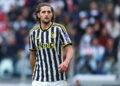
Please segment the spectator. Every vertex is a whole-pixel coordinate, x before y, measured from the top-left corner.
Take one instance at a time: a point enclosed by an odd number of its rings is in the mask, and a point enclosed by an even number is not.
[[[80,81],[78,80],[76,80],[74,85],[72,86],[81,86],[80,83]]]
[[[119,22],[120,24],[120,2],[119,0],[119,4],[115,6],[115,17]]]
[[[92,39],[92,47],[91,45],[92,53],[92,57],[90,63],[91,68],[93,72],[97,73],[98,68],[99,69],[98,66],[99,64],[102,60],[105,52],[104,47],[99,44],[98,37],[97,39],[96,37]],[[102,71],[102,70],[98,70],[101,71]]]
[[[99,36],[101,31],[102,25],[99,20],[96,19],[94,25],[93,23],[94,34],[97,36]]]
[[[85,69],[84,73],[89,71],[87,70],[86,69],[87,66],[85,64],[89,61],[89,57],[90,58],[92,54],[91,47],[91,42],[93,35],[93,31],[91,26],[88,26],[85,33],[82,37],[80,43],[79,47],[80,46],[79,50],[80,58],[80,59],[78,63],[77,70],[79,73],[82,67],[83,69],[85,65],[86,66]],[[87,67],[87,69],[88,69],[88,68]]]
[[[8,22],[6,22],[6,14],[4,12],[0,11],[0,32],[1,34],[6,31],[8,26]]]
[[[64,15],[63,21],[64,23],[63,24],[66,28],[68,32],[69,34],[70,32],[70,30],[73,29],[73,24],[70,19],[70,17],[67,13],[66,15]]]
[[[13,28],[15,31],[19,31],[22,27],[23,28],[27,27],[27,22],[21,14],[19,14],[16,21],[13,23]]]
[[[22,13],[21,13],[23,17],[23,20],[24,18],[27,22],[31,22],[34,21],[33,18],[33,16],[31,12],[30,14],[30,9],[26,6],[25,5],[22,9]]]
[[[18,51],[20,50],[24,50],[25,46],[24,38],[26,37],[26,33],[27,33],[25,28],[21,28],[19,31],[19,32],[16,33],[16,44],[20,46],[16,46]]]
[[[56,22],[61,23],[62,23],[62,18],[64,13],[62,13],[62,8],[60,7],[55,8],[57,9],[55,12],[56,17],[55,20]]]
[[[90,43],[93,36],[93,30],[92,26],[88,25],[86,29],[86,31],[84,35],[82,37],[80,43],[80,50],[81,54],[83,52],[81,50],[86,48],[89,47],[90,47]]]
[[[115,14],[112,13],[114,13],[114,9],[113,4],[109,4],[107,5],[107,9],[106,18],[112,17],[110,16]]]
[[[107,29],[105,28],[103,28],[99,36],[98,37],[99,43],[103,46],[104,46],[105,49],[107,45],[107,40],[110,36],[108,33]]]
[[[110,33],[110,36],[114,38],[118,37],[120,29],[120,24],[115,20],[114,16],[111,16],[109,19],[109,20],[106,25],[106,30],[107,28],[109,35]]]
[[[101,12],[99,11],[97,3],[93,1],[92,3],[91,1],[89,14],[89,19],[93,18],[91,19],[97,19],[101,20],[102,16]]]
[[[12,5],[9,12],[8,11],[8,15],[9,17],[11,22],[14,22],[17,18],[18,14],[19,14],[15,5]]]
[[[8,13],[9,12],[12,5],[15,5],[15,0],[7,0],[7,4],[6,1],[6,0],[1,0],[0,3],[0,7],[4,13]]]
[[[78,4],[73,4],[72,9],[73,9],[71,13],[70,11],[70,17],[72,21],[72,22],[76,27],[78,25],[79,21],[79,8]]]
[[[117,52],[114,48],[114,39],[110,38],[107,40],[107,48],[106,48],[103,60],[104,61],[103,70],[104,72],[108,74],[109,73],[114,73],[116,71],[115,67],[117,60]]]
[[[79,14],[80,20],[80,25],[79,23],[80,27],[80,32],[81,30],[83,35],[84,34],[85,30],[87,27],[89,23],[88,19],[87,18],[87,13],[85,11],[81,11]]]

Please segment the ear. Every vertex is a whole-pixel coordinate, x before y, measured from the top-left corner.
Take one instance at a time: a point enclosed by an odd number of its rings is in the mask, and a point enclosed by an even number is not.
[[[40,18],[40,13],[37,13],[38,18]]]

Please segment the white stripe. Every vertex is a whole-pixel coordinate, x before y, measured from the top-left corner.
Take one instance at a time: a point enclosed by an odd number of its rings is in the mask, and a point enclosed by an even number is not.
[[[65,35],[62,30],[62,27],[61,29],[61,34],[63,38],[63,44],[67,44],[68,43],[65,37]]]
[[[41,69],[41,65],[40,54],[38,54],[39,56],[38,55],[39,59],[39,66],[40,64],[39,69],[39,81],[41,81],[41,76],[42,78],[41,74],[42,75]],[[41,31],[40,29],[39,38],[39,43],[41,42],[41,37],[40,39],[41,35]],[[39,50],[38,51],[39,53]],[[38,44],[38,45],[39,45],[39,44]]]
[[[32,45],[32,35],[29,35],[29,39],[30,43],[29,44],[29,48],[33,49],[31,48],[33,48]]]
[[[43,55],[43,49],[40,50],[41,51],[41,55],[42,55],[42,61],[43,61],[43,73],[44,73],[44,78],[43,81],[46,81],[46,67],[45,68],[44,55]],[[43,32],[43,36],[44,36],[44,32]],[[43,40],[42,37],[41,40]],[[44,38],[44,37],[43,38]],[[45,39],[44,39],[45,40]]]
[[[30,36],[30,48],[34,49],[33,48],[32,44],[33,40],[33,31]]]
[[[50,70],[50,66],[48,58],[50,59],[48,56],[47,49],[45,48],[46,59],[47,61],[48,69],[48,73],[49,79],[47,80],[51,81],[51,75]],[[46,31],[44,34],[44,39],[45,37],[44,43],[48,43],[46,41]],[[49,39],[48,38],[48,40],[49,40]],[[47,77],[46,76],[46,78],[47,78]]]
[[[53,64],[52,65],[54,74],[53,75],[54,80],[56,81],[56,75],[55,77],[56,73],[55,64],[53,58],[53,53],[51,49],[50,48],[50,53],[52,62]],[[52,27],[49,31],[49,42],[51,42],[51,33]]]
[[[36,61],[37,68],[36,66],[36,71],[34,72],[36,72],[34,76],[36,77],[34,79],[36,80],[38,72],[37,73],[38,67],[38,63]],[[37,39],[36,41],[37,34],[37,30],[35,30],[35,39],[34,37],[35,41],[35,47],[37,44]],[[35,56],[35,58],[36,58],[36,57]],[[38,57],[37,56],[37,58],[38,58]]]
[[[58,35],[58,39],[57,44],[58,48],[57,46],[58,56],[60,53],[59,52],[59,48],[60,44],[59,46],[60,40],[60,34],[56,34]],[[59,27],[57,28],[59,29]],[[59,31],[60,30],[58,30],[58,31]]]

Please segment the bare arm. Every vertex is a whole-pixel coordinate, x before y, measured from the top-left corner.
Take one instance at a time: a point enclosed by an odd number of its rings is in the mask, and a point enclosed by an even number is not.
[[[30,58],[30,62],[31,66],[32,74],[33,75],[35,63],[36,61],[36,51],[31,51]]]
[[[60,63],[59,70],[61,72],[66,72],[69,64],[72,58],[74,53],[73,50],[72,46],[70,45],[69,45],[65,47],[66,53],[66,57],[65,61],[61,64]]]

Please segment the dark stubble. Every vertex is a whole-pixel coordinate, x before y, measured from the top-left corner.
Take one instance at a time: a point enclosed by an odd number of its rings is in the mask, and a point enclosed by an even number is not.
[[[40,21],[44,24],[47,25],[51,22],[50,21],[46,22],[47,21]]]

